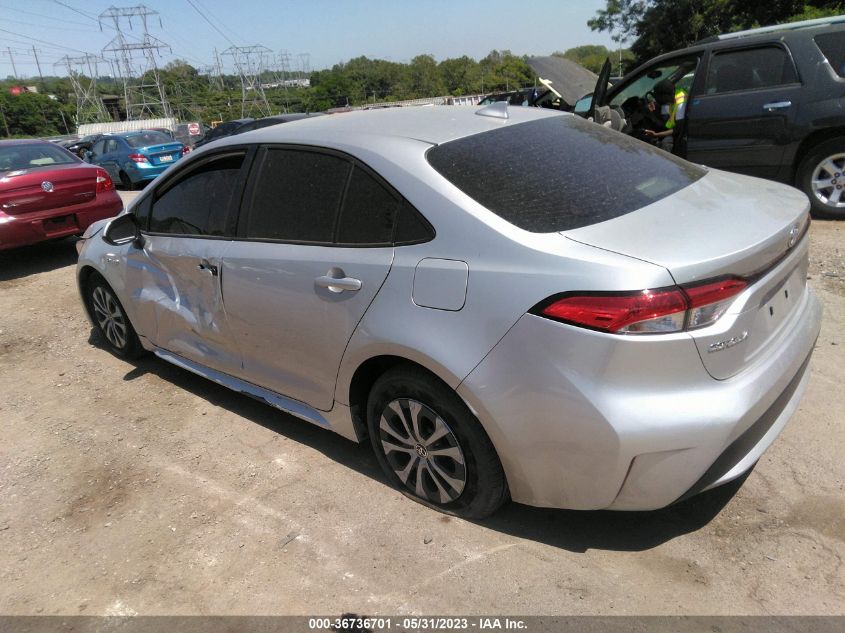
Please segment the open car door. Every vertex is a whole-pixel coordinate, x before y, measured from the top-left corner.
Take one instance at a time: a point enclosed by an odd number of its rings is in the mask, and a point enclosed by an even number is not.
[[[605,102],[608,88],[611,69],[611,64],[609,56],[603,65],[598,77],[597,83],[593,92],[589,107],[586,114],[587,117],[596,120],[596,107],[605,105]]]

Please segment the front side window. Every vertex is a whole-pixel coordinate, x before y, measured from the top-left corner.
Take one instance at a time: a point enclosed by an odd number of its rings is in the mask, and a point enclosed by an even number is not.
[[[267,150],[257,175],[248,218],[246,224],[246,237],[252,239],[266,239],[297,242],[333,243],[335,222],[351,167],[349,161],[334,155],[303,150],[271,148]]]
[[[768,46],[756,48],[716,53],[712,60],[708,74],[706,91],[708,95],[744,90],[767,88],[797,82],[797,77],[793,64],[785,50],[779,46]]]
[[[698,60],[697,58],[689,58],[681,60],[676,59],[654,67],[645,72],[621,90],[611,99],[610,106],[620,106],[632,97],[643,99],[661,81],[667,80],[679,87],[688,91],[691,86]],[[587,106],[590,101],[586,101]]]
[[[840,32],[817,35],[814,39],[816,44],[830,64],[834,71],[841,77],[845,77],[845,33]]]
[[[165,185],[163,193],[159,194],[153,204],[149,222],[149,232],[158,233],[197,236],[214,236],[219,237],[227,235],[227,219],[238,185],[240,171],[244,158],[244,153],[237,153],[216,158],[191,171],[184,177]]]

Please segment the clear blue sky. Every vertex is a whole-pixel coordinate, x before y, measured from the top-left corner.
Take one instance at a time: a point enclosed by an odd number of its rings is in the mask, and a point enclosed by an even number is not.
[[[274,51],[289,50],[294,68],[302,53],[309,53],[310,69],[319,69],[361,55],[404,62],[421,53],[431,54],[438,60],[465,54],[478,59],[493,49],[508,49],[517,54],[545,54],[583,44],[595,43],[613,46],[608,34],[591,32],[585,23],[606,0],[356,0],[190,0],[210,22],[206,21],[188,0],[141,0],[145,5],[160,12],[161,28],[157,18],[149,20],[150,33],[171,46],[174,54],[164,53],[162,63],[179,56],[196,65],[212,63],[214,47],[221,51],[234,44],[241,46],[260,44]],[[79,55],[83,52],[98,53],[117,33],[111,28],[99,27],[95,17],[110,6],[130,6],[139,4],[138,0],[0,0],[0,78],[13,74],[9,46],[20,77],[37,77],[36,53],[44,74],[65,74],[52,66],[63,55]],[[127,34],[135,38],[143,32],[139,21]]]

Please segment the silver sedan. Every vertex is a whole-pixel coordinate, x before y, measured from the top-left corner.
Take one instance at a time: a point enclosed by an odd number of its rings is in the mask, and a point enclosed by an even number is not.
[[[786,425],[807,385],[807,366],[820,325],[820,307],[807,285],[809,201],[791,187],[700,167],[570,114],[497,105],[484,108],[430,107],[348,113],[293,122],[210,143],[165,172],[117,219],[91,227],[80,244],[78,283],[87,313],[112,352],[127,358],[146,352],[358,442],[369,441],[388,480],[407,495],[440,511],[467,517],[487,516],[507,500],[556,508],[638,510],[659,508],[734,479],[749,470]]]

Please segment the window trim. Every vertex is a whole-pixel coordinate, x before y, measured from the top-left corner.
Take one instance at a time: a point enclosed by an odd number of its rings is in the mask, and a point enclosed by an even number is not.
[[[388,248],[429,242],[436,237],[436,232],[425,216],[421,213],[385,179],[375,170],[359,159],[345,152],[331,148],[306,144],[288,143],[263,143],[256,146],[255,156],[251,165],[247,185],[242,195],[236,233],[234,239],[240,242],[257,242],[337,248]],[[331,241],[288,240],[271,238],[248,237],[246,233],[249,217],[254,204],[258,180],[265,156],[269,150],[290,150],[322,154],[337,157],[351,165],[335,215]],[[397,204],[390,242],[366,243],[337,242],[340,223],[353,173],[355,168],[361,168],[389,193],[395,199]],[[399,216],[404,204],[411,208],[421,222],[428,230],[430,238],[397,243],[395,239]]]
[[[701,97],[711,98],[726,95],[731,95],[775,89],[799,85],[803,85],[798,67],[794,59],[790,48],[782,42],[776,41],[767,41],[763,42],[749,43],[738,46],[711,48],[707,56],[706,65],[703,74],[703,84]],[[763,48],[779,48],[785,53],[787,61],[791,66],[794,73],[795,80],[787,83],[778,83],[773,85],[760,87],[751,87],[721,92],[707,93],[708,83],[714,60],[717,56],[727,54]]]
[[[169,176],[153,190],[135,203],[133,209],[143,204],[150,204],[150,210],[146,218],[146,226],[140,227],[141,232],[146,235],[179,238],[231,241],[236,238],[236,229],[238,225],[238,217],[244,193],[245,182],[255,155],[254,146],[238,146],[225,147],[203,155]],[[243,155],[243,159],[237,179],[235,189],[229,207],[226,211],[225,234],[220,236],[156,232],[149,230],[149,225],[156,202],[171,189],[191,176],[205,165],[216,160],[236,155]]]

